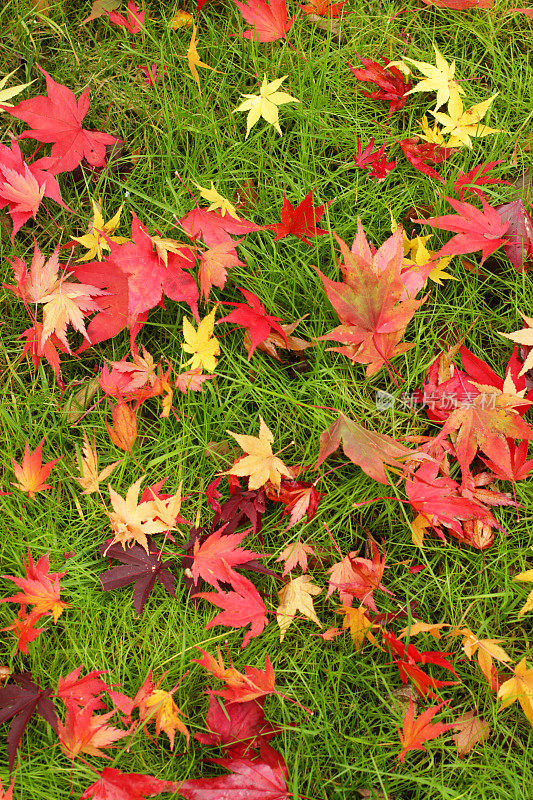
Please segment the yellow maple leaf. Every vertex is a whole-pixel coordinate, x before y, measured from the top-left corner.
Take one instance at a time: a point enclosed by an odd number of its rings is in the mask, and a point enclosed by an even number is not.
[[[529,352],[519,373],[519,377],[523,375],[529,370],[533,368],[533,318],[525,316],[522,312],[519,312],[527,326],[518,331],[513,332],[509,334],[500,332],[501,335],[516,343],[527,347],[528,346],[532,348]]]
[[[271,445],[274,438],[261,416],[260,419],[259,437],[239,434],[230,431],[226,432],[235,439],[247,455],[239,460],[232,468],[225,473],[241,477],[249,476],[248,487],[252,491],[263,486],[269,481],[279,490],[282,475],[292,479],[292,474],[283,461],[273,454]]]
[[[533,610],[533,589],[529,594],[527,598],[525,603],[518,613],[519,618],[529,612]],[[513,580],[523,582],[533,582],[533,568],[525,571],[514,576]]]
[[[117,236],[113,235],[120,222],[121,213],[123,206],[122,204],[113,217],[107,222],[104,221],[101,204],[92,198],[93,214],[93,218],[89,225],[88,233],[80,237],[72,237],[72,239],[86,248],[88,252],[77,260],[80,262],[91,260],[95,258],[102,261],[103,255],[103,251],[110,252],[110,247],[105,237],[119,244],[129,241],[127,237]]]
[[[280,604],[276,611],[276,616],[280,631],[280,642],[282,642],[298,611],[321,628],[323,627],[316,615],[313,603],[313,597],[321,593],[322,589],[314,584],[308,575],[302,575],[292,580],[279,590],[279,600]]]
[[[89,441],[86,432],[83,430],[83,454],[81,460],[80,477],[76,479],[82,488],[84,495],[88,495],[98,491],[100,482],[108,478],[115,468],[120,462],[116,461],[106,467],[99,473],[98,470],[98,458],[94,439],[92,446]]]
[[[288,76],[286,75],[269,83],[268,84],[266,74],[261,85],[259,95],[244,94],[243,97],[248,98],[236,108],[233,113],[244,111],[248,111],[246,139],[252,128],[262,116],[281,135],[283,134],[278,121],[279,106],[291,102],[302,102],[283,91],[278,91],[282,83]]]
[[[416,61],[410,58],[405,57],[404,60],[414,65],[426,78],[419,81],[415,87],[405,94],[410,95],[419,92],[437,92],[435,112],[443,105],[449,101],[449,99],[455,95],[464,95],[464,90],[453,78],[455,71],[455,60],[450,65],[443,57],[435,45],[434,46],[436,61],[436,66],[426,62]]]
[[[456,629],[447,634],[450,636],[463,635],[462,648],[470,661],[477,652],[477,658],[478,664],[489,684],[492,684],[492,671],[493,659],[505,663],[509,662],[510,658],[504,649],[498,645],[501,640],[495,639],[480,639],[469,628]]]
[[[175,731],[179,730],[186,738],[188,746],[190,738],[189,731],[177,714],[183,714],[174,701],[172,696],[172,692],[165,691],[160,689],[155,689],[143,702],[143,713],[141,719],[146,723],[153,719],[156,726],[156,739],[162,729],[166,733],[170,741],[171,751],[174,746]]]
[[[349,606],[343,606],[337,611],[344,614],[343,625],[343,629],[349,629],[351,638],[354,642],[357,650],[361,649],[364,643],[367,638],[373,644],[377,645],[376,639],[371,632],[372,622],[366,615],[366,608],[363,604],[356,608]]]
[[[14,106],[7,101],[13,98],[34,82],[33,80],[27,83],[21,84],[8,88],[4,88],[6,85],[10,77],[14,75],[17,70],[15,69],[0,80],[0,105],[10,108]]]
[[[533,669],[528,669],[526,660],[524,657],[514,669],[514,677],[508,680],[499,687],[498,695],[503,702],[499,710],[500,711],[506,708],[517,700],[520,704],[529,722],[533,725]]]
[[[228,213],[232,218],[239,219],[235,206],[215,189],[213,181],[211,181],[211,189],[204,188],[195,182],[195,186],[200,190],[200,196],[210,204],[207,210],[212,211],[219,209],[223,218]]]
[[[217,72],[214,68],[201,61],[201,60],[197,51],[196,25],[193,21],[192,26],[192,34],[189,46],[187,52],[187,57],[190,70],[201,94],[201,89],[198,71],[197,68],[198,66]]]
[[[200,368],[200,371],[204,369],[208,372],[214,372],[217,362],[217,356],[220,355],[220,346],[218,341],[213,335],[215,321],[216,307],[200,322],[196,331],[186,316],[183,319],[183,334],[185,339],[185,343],[181,345],[183,350],[187,353],[192,354],[192,357],[186,362],[186,366],[190,364],[191,371]]]
[[[419,134],[420,138],[428,142],[439,145],[443,147],[447,146],[446,140],[436,122],[431,129],[426,115],[425,114],[417,124],[422,128],[423,133]]]
[[[484,137],[490,134],[500,132],[480,123],[498,94],[498,92],[486,100],[471,107],[465,111],[459,94],[453,94],[450,98],[448,105],[448,114],[441,112],[429,111],[443,127],[442,134],[450,134],[447,146],[454,147],[465,145],[472,149],[471,137]]]
[[[408,626],[402,629],[399,635],[400,639],[404,637],[409,633],[410,638],[422,633],[428,633],[436,639],[441,639],[440,629],[444,627],[449,627],[449,625],[445,623],[435,623],[415,622],[410,627]]]
[[[171,19],[169,22],[169,27],[174,30],[176,30],[182,27],[190,27],[193,25],[194,19],[192,15],[188,12],[180,8]]]
[[[436,253],[430,250],[426,247],[426,243],[432,238],[432,234],[424,236],[416,236],[411,240],[403,229],[404,266],[413,265],[420,267],[424,267],[434,260]],[[435,261],[435,265],[427,277],[439,285],[445,280],[459,280],[445,271],[454,256],[446,256]],[[397,224],[391,215],[391,231],[395,231]]]

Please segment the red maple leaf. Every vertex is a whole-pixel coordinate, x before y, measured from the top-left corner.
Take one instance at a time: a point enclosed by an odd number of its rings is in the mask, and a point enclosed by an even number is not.
[[[317,227],[317,223],[322,219],[326,209],[332,201],[330,201],[318,207],[314,207],[312,198],[313,190],[311,190],[297,206],[293,206],[285,196],[281,213],[281,222],[272,224],[267,227],[276,233],[275,242],[287,236],[291,233],[310,245],[312,244],[307,237],[312,236],[324,235],[328,232]]]
[[[109,21],[113,24],[123,27],[130,33],[134,35],[141,32],[145,14],[145,10],[141,11],[137,8],[135,3],[129,0],[127,8],[127,16],[125,17],[114,9],[109,16]]]
[[[235,591],[225,592],[203,592],[197,593],[193,596],[205,599],[223,610],[218,614],[205,626],[206,631],[214,626],[219,625],[235,628],[241,628],[250,624],[250,629],[246,632],[241,647],[244,648],[248,643],[250,639],[261,634],[264,628],[268,623],[268,619],[265,606],[261,596],[253,584],[246,578],[233,571],[231,584]]]
[[[402,750],[398,757],[400,761],[404,762],[406,753],[411,750],[425,750],[424,743],[437,737],[441,734],[454,728],[454,724],[435,723],[431,723],[431,720],[446,703],[441,703],[424,711],[415,720],[415,712],[413,700],[410,698],[409,707],[404,717],[402,730],[399,730],[399,735],[402,746]]]
[[[470,253],[482,250],[482,264],[487,257],[501,246],[505,244],[507,240],[503,238],[509,226],[509,222],[504,222],[496,209],[490,206],[482,197],[483,211],[465,202],[446,197],[445,198],[458,214],[412,220],[420,224],[427,224],[438,229],[450,231],[457,233],[438,251],[437,256],[456,255]]]
[[[497,206],[496,209],[503,223],[508,223],[506,235],[507,241],[504,245],[505,252],[515,269],[520,272],[530,266],[533,259],[533,220],[531,216],[526,210],[520,198],[511,202]]]
[[[403,139],[397,140],[406,158],[413,167],[425,175],[439,181],[444,182],[443,177],[428,165],[430,164],[440,164],[457,150],[446,149],[438,144],[422,141],[417,137]]]
[[[508,441],[510,460],[510,469],[508,464],[504,464],[486,459],[481,459],[496,477],[502,480],[514,481],[523,480],[527,478],[533,468],[533,459],[527,459],[529,443],[526,439],[517,446],[513,440]]]
[[[385,152],[385,143],[377,150],[373,150],[375,141],[373,136],[363,150],[360,139],[357,140],[357,151],[354,157],[355,165],[360,168],[369,170],[369,178],[374,178],[379,182],[383,181],[387,176],[396,166],[396,160],[388,162]]]
[[[223,288],[226,282],[227,274],[227,270],[236,266],[245,266],[245,263],[238,258],[235,247],[243,239],[234,242],[233,240],[224,242],[199,253],[199,264],[198,271],[200,283],[200,291],[205,302],[208,298],[212,287]]]
[[[246,673],[239,672],[230,661],[230,667],[226,668],[221,655],[220,648],[218,648],[218,658],[216,659],[208,653],[197,646],[203,657],[202,659],[191,659],[203,667],[217,678],[226,684],[226,688],[219,690],[209,690],[210,695],[219,696],[232,703],[243,703],[261,698],[275,692],[275,673],[267,653],[264,670],[248,666],[244,667]]]
[[[222,215],[220,211],[211,211],[198,207],[189,212],[183,217],[176,221],[188,236],[194,239],[200,238],[206,246],[211,248],[223,243],[232,242],[236,245],[230,234],[241,235],[256,231],[263,230],[264,228],[241,218],[237,219],[228,214]]]
[[[214,800],[214,798],[233,798],[233,800],[288,800],[292,795],[287,786],[288,771],[282,756],[267,744],[261,748],[260,758],[252,760],[247,758],[228,759],[210,759],[214,762],[230,770],[231,774],[212,778],[192,779],[175,783],[175,791],[187,800]]]
[[[80,678],[83,665],[80,666],[64,677],[59,677],[57,695],[67,706],[71,704],[76,704],[81,707],[85,705],[89,702],[93,702],[100,697],[101,693],[110,688],[101,678],[108,671],[98,671],[94,670],[88,673],[84,677]],[[107,708],[105,704],[100,699],[99,702],[93,706],[95,710]]]
[[[17,640],[17,650],[24,654],[28,654],[28,644],[36,640],[44,630],[44,628],[34,628],[35,625],[43,615],[42,613],[33,611],[28,614],[25,610],[25,606],[21,606],[18,614],[10,625],[0,629],[3,632],[11,631]]]
[[[30,498],[35,498],[35,493],[51,489],[51,485],[45,482],[54,466],[61,459],[57,458],[43,465],[42,462],[42,449],[45,437],[41,441],[34,451],[30,453],[29,446],[29,439],[27,439],[24,453],[21,465],[20,465],[12,459],[12,463],[18,483],[13,483],[14,486],[22,491],[27,492]]]
[[[209,701],[209,706],[205,722],[208,733],[195,733],[195,739],[206,746],[215,746],[225,750],[232,759],[243,757],[249,754],[251,750],[257,749],[273,737],[279,734],[282,730],[274,728],[265,718],[263,707],[264,698],[257,700],[240,703],[230,703],[222,704],[218,698],[210,694]]]
[[[285,38],[293,23],[293,18],[287,19],[287,13],[286,0],[271,0],[270,4],[263,0],[249,0],[245,3],[233,0],[252,29],[238,34],[253,41],[270,42],[281,38]]]
[[[364,58],[356,54],[357,58],[362,62],[364,68],[354,68],[348,63],[350,70],[359,81],[374,83],[380,88],[372,92],[363,91],[364,96],[389,102],[389,119],[394,112],[399,110],[405,106],[408,99],[406,95],[411,88],[411,83],[405,81],[401,72],[396,67],[384,68],[391,62],[386,57],[379,56],[384,63],[385,67],[370,59]]]
[[[53,143],[50,156],[56,160],[50,163],[49,171],[53,174],[73,170],[84,157],[91,166],[98,167],[105,163],[106,147],[118,141],[114,136],[98,131],[89,131],[82,128],[81,123],[88,111],[90,103],[88,88],[84,91],[77,102],[74,93],[64,85],[55,82],[47,72],[37,65],[46,79],[48,96],[41,95],[23,101],[12,107],[3,107],[4,112],[28,124],[32,128],[19,135],[19,139],[30,138],[46,143]]]
[[[345,576],[346,580],[336,587],[340,593],[355,597],[363,604],[377,613],[377,610],[373,595],[374,590],[381,590],[392,596],[394,594],[381,583],[385,568],[385,552],[381,560],[377,546],[373,543],[373,560],[357,557],[349,557],[351,570],[349,574]],[[332,590],[332,583],[330,579],[329,594]]]
[[[60,358],[57,349],[64,353],[68,353],[68,349],[65,346],[54,333],[43,341],[43,323],[35,322],[31,327],[27,329],[16,338],[21,339],[26,339],[22,353],[22,357],[28,353],[31,359],[35,371],[43,357],[50,366],[51,366],[56,376],[57,381],[61,384]]]
[[[529,17],[529,18],[533,18],[533,8],[513,8],[508,10],[508,13],[521,13]]]
[[[234,323],[246,329],[250,338],[250,346],[248,350],[248,359],[249,361],[257,346],[268,338],[272,330],[276,331],[282,338],[285,343],[287,342],[286,334],[278,323],[282,319],[267,314],[264,306],[256,295],[244,289],[238,289],[244,296],[248,303],[226,303],[227,305],[234,306],[234,310],[228,315],[217,320],[217,325],[225,321]]]
[[[223,526],[210,535],[200,544],[196,541],[193,550],[193,559],[191,570],[194,581],[197,585],[200,578],[213,586],[216,590],[220,591],[219,581],[233,584],[236,573],[231,567],[244,564],[250,560],[264,557],[264,555],[249,550],[239,549],[238,546],[247,535],[249,531],[225,535]]]
[[[70,605],[60,600],[61,589],[59,581],[67,572],[55,573],[49,573],[49,555],[43,556],[35,563],[28,549],[28,562],[23,562],[26,573],[26,578],[21,578],[5,575],[1,577],[14,583],[23,591],[10,597],[1,599],[0,602],[12,602],[19,603],[24,607],[29,604],[34,606],[33,612],[40,615],[51,614],[56,622],[62,612]]]
[[[496,166],[504,162],[499,160],[478,165],[465,174],[460,169],[454,184],[454,188],[461,201],[466,191],[470,191],[479,197],[487,198],[484,192],[480,187],[485,185],[494,184],[503,184],[510,185],[508,181],[490,177],[488,173]]]
[[[175,792],[175,784],[170,781],[161,780],[149,775],[134,773],[126,773],[114,768],[104,768],[100,774],[99,779],[88,787],[81,796],[80,800],[141,800],[165,792]]]
[[[316,490],[315,485],[299,481],[293,481],[282,478],[281,486],[278,493],[274,487],[270,490],[267,484],[267,495],[270,500],[281,502],[285,507],[283,511],[283,515],[290,515],[290,520],[286,530],[291,528],[306,515],[309,522],[314,517],[320,500],[324,495]]]
[[[61,199],[60,189],[55,177],[40,166],[45,159],[29,164],[24,161],[19,145],[13,140],[10,148],[0,143],[0,208],[7,206],[13,223],[11,238],[13,243],[16,234],[21,227],[31,216],[35,217],[38,208],[43,198],[48,197],[54,200],[67,210],[72,211]]]
[[[355,362],[368,365],[366,372],[368,377],[375,375],[384,364],[389,368],[391,358],[410,349],[412,345],[399,343],[409,322],[426,298],[418,300],[413,297],[404,298],[405,288],[401,275],[403,256],[402,230],[399,225],[393,234],[381,247],[376,254],[372,254],[367,243],[365,252],[353,253],[335,233],[344,261],[342,268],[345,280],[341,283],[330,280],[317,269],[327,295],[339,317],[341,325],[319,338],[325,341],[340,341],[344,346],[331,349],[342,353]]]

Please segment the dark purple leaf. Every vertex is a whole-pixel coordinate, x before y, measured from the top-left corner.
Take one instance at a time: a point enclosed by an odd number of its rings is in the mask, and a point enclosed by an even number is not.
[[[57,724],[58,720],[55,708],[50,698],[52,692],[52,688],[41,689],[38,682],[34,681],[30,672],[12,675],[13,683],[9,683],[4,687],[0,689],[0,724],[12,719],[7,738],[7,749],[9,760],[9,772],[13,769],[17,750],[28,722],[35,713],[42,717],[53,729],[57,734]]]
[[[227,524],[225,534],[233,534],[240,526],[251,523],[254,534],[261,532],[262,524],[262,516],[265,512],[266,508],[266,500],[264,490],[253,490],[243,492],[240,486],[224,504],[222,504],[220,513],[216,513],[213,519],[212,531],[222,524]]]
[[[140,615],[155,584],[158,580],[171,596],[175,597],[175,577],[169,568],[171,562],[162,560],[159,556],[159,548],[148,538],[148,553],[139,544],[125,550],[120,544],[109,545],[109,540],[100,546],[100,555],[104,554],[121,562],[123,566],[116,566],[100,575],[100,581],[104,591],[108,591],[134,583],[133,596],[133,601],[136,613]]]

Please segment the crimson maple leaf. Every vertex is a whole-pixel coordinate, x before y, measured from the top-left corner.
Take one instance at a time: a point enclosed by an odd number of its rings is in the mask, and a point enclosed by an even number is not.
[[[232,586],[236,591],[224,592],[200,592],[193,596],[208,600],[214,605],[222,609],[221,613],[217,614],[205,627],[206,631],[214,626],[219,625],[235,628],[241,628],[250,624],[250,629],[246,632],[241,647],[244,648],[248,643],[250,639],[261,634],[264,628],[268,623],[268,619],[265,606],[261,596],[255,587],[249,580],[233,571]]]
[[[414,314],[425,300],[407,296],[401,273],[403,258],[402,230],[400,225],[374,255],[365,240],[366,247],[361,247],[358,252],[350,251],[345,243],[334,233],[345,261],[342,267],[344,280],[340,283],[330,280],[316,268],[328,297],[342,324],[319,339],[340,342],[345,346],[331,349],[342,353],[355,362],[368,365],[366,373],[370,378],[385,364],[390,370],[389,363],[391,358],[410,349],[412,344],[399,344],[406,328]]]
[[[130,316],[128,308],[129,296],[127,275],[120,269],[110,265],[107,260],[100,262],[88,262],[71,265],[72,272],[78,280],[84,283],[90,281],[96,286],[105,291],[105,295],[96,298],[97,312],[87,326],[85,340],[77,352],[80,353],[92,346],[115,336],[126,327],[130,327],[130,338],[132,342],[148,315],[148,311],[134,319]]]
[[[435,723],[431,723],[431,720],[446,703],[441,703],[436,706],[427,709],[415,719],[415,711],[412,699],[409,700],[409,708],[404,717],[402,730],[399,730],[399,735],[402,746],[402,750],[398,757],[400,761],[404,762],[406,753],[411,750],[425,750],[424,743],[437,737],[441,734],[454,728],[454,724]]]
[[[252,760],[247,758],[210,759],[214,762],[230,770],[232,774],[212,778],[192,779],[175,783],[175,791],[187,800],[214,800],[214,798],[232,798],[236,800],[286,800],[293,795],[287,788],[288,771],[282,756],[268,745],[263,745],[260,752],[260,758]]]
[[[182,219],[177,219],[178,223],[188,236],[194,239],[199,238],[210,248],[226,242],[232,242],[236,245],[230,234],[241,235],[264,229],[262,227],[241,218],[235,218],[228,214],[222,215],[220,211],[211,211],[198,207],[188,212]]]
[[[80,800],[141,800],[165,792],[174,792],[175,790],[173,782],[158,779],[150,775],[135,773],[125,773],[115,768],[105,767],[99,775],[99,779],[88,787],[81,796]]]
[[[368,144],[363,148],[359,138],[357,141],[357,151],[354,157],[355,165],[360,168],[369,170],[369,178],[374,178],[379,182],[383,181],[387,176],[396,166],[396,161],[394,160],[387,162],[387,157],[385,153],[385,144],[382,144],[378,150],[374,150],[375,137],[371,137]]]
[[[220,586],[219,581],[230,583],[235,586],[235,572],[232,567],[245,564],[250,560],[264,557],[264,555],[249,550],[239,549],[238,546],[247,535],[249,531],[225,535],[223,526],[210,535],[200,544],[198,540],[194,543],[191,572],[196,585],[201,578],[220,592]],[[241,584],[237,583],[236,589]]]
[[[43,615],[42,613],[33,611],[29,613],[26,612],[25,606],[21,606],[18,614],[10,625],[0,629],[3,632],[11,631],[17,640],[17,650],[27,655],[29,655],[28,644],[36,640],[44,630],[44,628],[34,628],[35,625]]]
[[[427,224],[438,229],[450,231],[457,233],[438,251],[437,256],[456,255],[476,252],[482,250],[482,262],[492,253],[508,241],[503,237],[509,227],[509,222],[504,222],[496,209],[491,206],[482,198],[483,211],[465,202],[446,197],[447,201],[458,214],[412,220],[420,224]]]
[[[160,550],[149,537],[147,537],[148,551],[137,544],[126,550],[119,543],[109,546],[110,540],[103,543],[100,547],[100,554],[113,558],[121,562],[121,566],[116,566],[100,574],[100,581],[103,591],[109,591],[134,583],[133,596],[133,602],[136,613],[140,615],[156,583],[160,583],[172,597],[175,597],[175,577],[170,570],[171,562],[162,560]]]
[[[363,91],[364,96],[389,102],[389,112],[388,117],[405,106],[408,99],[406,95],[411,88],[411,82],[405,82],[403,75],[396,67],[386,68],[390,61],[383,56],[379,56],[384,63],[385,67],[370,59],[364,58],[356,54],[357,58],[362,62],[364,68],[355,68],[348,64],[351,71],[356,78],[363,82],[375,83],[380,89],[371,92]]]
[[[248,359],[249,361],[257,346],[268,338],[272,330],[278,333],[286,344],[287,339],[282,327],[278,324],[282,319],[267,314],[264,306],[258,297],[248,290],[238,288],[248,303],[227,303],[227,305],[233,306],[234,310],[228,315],[217,320],[217,324],[224,322],[232,322],[246,329],[250,338],[250,346],[248,350]]]
[[[205,723],[208,733],[195,733],[196,740],[205,745],[218,747],[226,751],[233,759],[248,755],[251,750],[257,749],[273,737],[281,733],[281,729],[274,728],[265,718],[263,707],[264,698],[257,700],[240,703],[228,703],[224,704],[216,697],[210,694],[209,705]]]
[[[233,0],[240,10],[244,18],[252,28],[238,35],[255,41],[268,42],[281,38],[285,38],[293,23],[293,18],[287,19],[287,13],[286,0],[270,0],[270,4],[263,0],[249,0],[245,3]]]
[[[20,228],[30,217],[34,217],[43,197],[49,197],[68,211],[72,211],[61,199],[60,189],[56,179],[52,174],[41,167],[45,159],[41,159],[31,164],[25,163],[19,145],[13,140],[10,148],[0,143],[0,208],[7,206],[13,223],[13,228],[11,236],[12,241]]]
[[[253,534],[261,533],[262,523],[262,517],[266,510],[266,501],[264,489],[243,491],[238,478],[233,478],[239,488],[230,483],[231,497],[221,505],[221,510],[216,512],[213,521],[213,528],[222,523],[226,525],[225,530],[226,535],[233,533],[243,524],[251,523]]]
[[[119,141],[114,136],[98,131],[89,131],[82,128],[81,123],[89,109],[89,89],[84,91],[77,102],[74,93],[64,85],[55,82],[47,72],[37,65],[38,69],[46,78],[48,96],[41,95],[23,101],[12,107],[3,107],[3,111],[31,126],[30,130],[25,131],[19,135],[19,139],[31,138],[44,143],[53,143],[50,157],[56,160],[50,162],[49,171],[53,174],[74,170],[84,157],[91,166],[98,167],[105,163],[106,147]]]
[[[419,136],[405,139],[397,140],[406,158],[413,167],[425,175],[441,182],[444,182],[444,178],[429,165],[432,164],[439,164],[446,160],[450,155],[456,152],[457,150],[447,149],[437,144],[423,141],[419,141]]]
[[[109,21],[114,24],[120,27],[124,27],[128,32],[134,35],[142,31],[143,21],[144,23],[145,12],[138,9],[133,1],[129,0],[126,12],[127,16],[126,17],[114,10],[112,10],[109,16]]]
[[[283,515],[290,514],[290,519],[287,531],[291,528],[306,515],[308,522],[315,516],[318,505],[324,495],[316,490],[315,485],[300,481],[293,481],[282,478],[281,486],[279,492],[271,491],[267,485],[267,493],[270,499],[274,501],[281,502],[285,507],[283,511]]]
[[[464,193],[469,191],[480,197],[487,199],[485,193],[480,187],[485,185],[494,184],[504,184],[509,185],[508,181],[490,177],[489,172],[496,166],[504,162],[499,160],[478,165],[466,173],[460,169],[453,186],[461,201],[463,199]],[[501,206],[496,208],[500,212]],[[519,203],[522,201],[514,201]]]
[[[31,359],[35,371],[43,357],[50,366],[51,366],[58,382],[62,386],[59,354],[58,349],[64,353],[68,353],[69,351],[53,332],[49,338],[43,340],[43,324],[38,322],[33,322],[35,323],[16,338],[21,339],[26,339],[22,353],[22,357],[28,353]]]
[[[336,3],[331,3],[331,0],[311,0],[310,4],[304,5],[300,3],[296,3],[307,16],[309,14],[334,18],[342,16],[345,12],[343,8],[347,1],[347,0]]]
[[[203,657],[202,659],[191,659],[203,667],[217,678],[226,684],[226,688],[219,690],[209,690],[210,695],[219,696],[232,703],[243,703],[261,698],[275,692],[275,676],[272,664],[267,653],[265,661],[265,670],[248,666],[245,666],[245,674],[239,672],[230,661],[230,667],[226,668],[222,658],[220,648],[218,648],[218,658],[216,659],[208,653],[197,646]]]
[[[84,677],[80,678],[83,665],[81,665],[64,677],[59,677],[57,695],[67,706],[70,704],[76,704],[81,707],[85,705],[89,702],[93,702],[105,691],[110,688],[101,678],[108,671],[98,671],[94,670],[88,673]],[[94,705],[95,710],[106,708],[106,705],[100,699],[99,703]]]
[[[27,439],[24,453],[22,461],[20,465],[12,459],[12,463],[18,483],[13,483],[14,486],[22,491],[27,492],[30,498],[34,499],[35,493],[47,490],[52,488],[50,484],[45,483],[55,464],[61,459],[57,458],[42,465],[42,449],[45,437],[41,441],[34,451],[30,453],[29,446],[29,439]]]
[[[310,245],[312,244],[307,237],[312,236],[324,235],[328,232],[317,227],[317,223],[322,219],[326,209],[332,201],[331,200],[321,206],[313,207],[313,193],[312,189],[297,206],[293,206],[285,196],[281,212],[281,222],[272,224],[267,227],[276,233],[275,242],[287,236],[291,233]]]
[[[507,241],[504,245],[505,252],[515,269],[520,272],[524,271],[533,261],[533,220],[531,216],[526,210],[520,198],[511,202],[497,206],[496,209],[503,223],[508,223],[506,234]]]
[[[41,688],[38,681],[34,681],[30,671],[19,674],[13,674],[11,678],[13,682],[0,689],[0,724],[12,719],[7,738],[7,749],[9,760],[9,772],[13,769],[17,750],[25,730],[32,716],[38,713],[57,733],[58,727],[58,718],[51,698],[52,688]]]

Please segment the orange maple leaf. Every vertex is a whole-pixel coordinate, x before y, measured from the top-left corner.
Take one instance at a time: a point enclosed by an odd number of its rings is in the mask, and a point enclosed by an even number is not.
[[[12,459],[13,468],[18,482],[11,484],[22,491],[27,492],[32,499],[35,497],[35,493],[53,488],[50,485],[45,483],[52,469],[59,460],[59,457],[43,465],[42,462],[42,448],[44,441],[44,437],[32,454],[29,449],[29,439],[27,439],[25,450],[21,466]]]
[[[411,750],[425,750],[424,743],[453,728],[454,724],[436,723],[429,722],[434,716],[446,703],[441,703],[426,710],[415,719],[415,711],[413,702],[411,698],[409,706],[404,718],[402,730],[398,731],[400,740],[403,748],[398,757],[400,761],[404,762],[406,753]]]
[[[175,733],[177,729],[186,737],[187,745],[189,744],[190,736],[188,729],[177,714],[183,714],[174,701],[172,696],[178,685],[177,683],[169,692],[158,688],[160,682],[159,680],[152,692],[146,697],[142,701],[139,705],[139,718],[142,723],[146,724],[155,720],[156,730],[156,739],[162,729],[166,733],[170,741],[171,750],[174,746]]]
[[[22,591],[10,597],[1,599],[0,602],[18,602],[23,606],[34,605],[33,613],[41,615],[51,613],[55,623],[61,614],[69,605],[60,599],[61,588],[58,581],[67,573],[49,573],[49,555],[44,555],[35,563],[28,550],[28,563],[23,562],[26,573],[26,578],[20,578],[4,575],[2,577],[15,583]]]
[[[108,757],[103,754],[100,748],[107,747],[119,739],[127,735],[128,731],[122,730],[107,724],[108,720],[114,714],[116,710],[100,715],[94,714],[95,705],[100,702],[100,698],[94,698],[81,709],[77,703],[68,703],[67,712],[64,723],[58,720],[58,732],[61,748],[66,756],[71,759],[75,758],[81,753],[86,753],[95,756]]]

